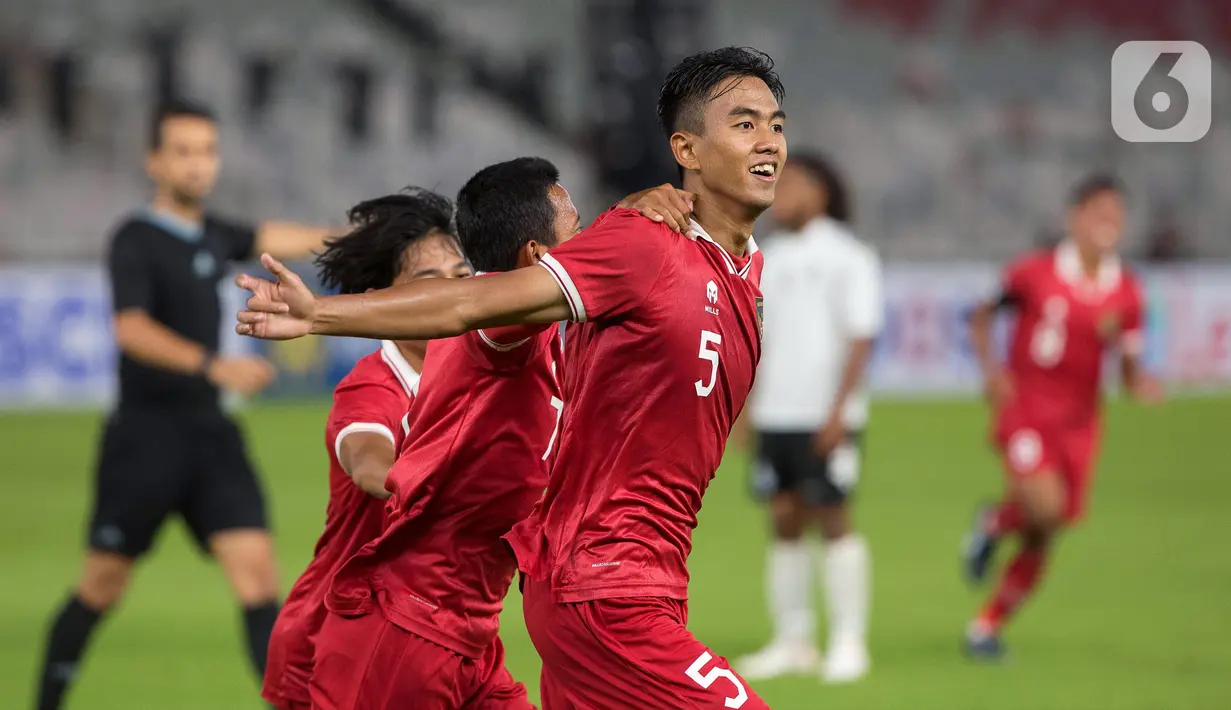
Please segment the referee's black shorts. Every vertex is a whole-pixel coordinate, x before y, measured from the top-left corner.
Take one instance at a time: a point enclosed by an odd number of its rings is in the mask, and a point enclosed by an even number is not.
[[[101,440],[95,479],[94,506],[88,533],[88,545],[91,549],[113,552],[135,559],[150,549],[164,521],[173,514],[181,515],[198,545],[207,553],[209,539],[217,532],[245,528],[267,529],[267,521],[262,490],[246,452],[242,435],[236,424],[219,409],[189,412],[130,408],[116,411],[107,421]]]

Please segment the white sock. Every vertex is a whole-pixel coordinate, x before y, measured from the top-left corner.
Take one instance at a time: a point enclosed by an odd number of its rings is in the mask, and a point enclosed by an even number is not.
[[[824,567],[823,580],[829,617],[830,645],[845,643],[864,645],[866,636],[870,603],[870,557],[867,545],[863,538],[853,533],[834,541],[827,542],[824,551]]]
[[[815,625],[815,614],[812,594],[811,551],[807,542],[778,540],[771,544],[766,571],[766,596],[775,631],[775,641],[812,645],[814,641]]]

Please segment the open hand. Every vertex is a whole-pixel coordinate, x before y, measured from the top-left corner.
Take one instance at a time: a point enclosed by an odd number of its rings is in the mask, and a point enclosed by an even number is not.
[[[620,201],[617,206],[634,209],[654,221],[664,223],[676,232],[687,233],[690,228],[690,219],[695,198],[693,193],[678,189],[668,183],[632,194]]]
[[[316,298],[303,282],[299,276],[268,254],[262,254],[261,263],[275,276],[276,282],[244,274],[237,276],[235,283],[253,294],[247,301],[247,310],[240,311],[237,315],[236,333],[269,340],[288,340],[310,334],[316,310]]]

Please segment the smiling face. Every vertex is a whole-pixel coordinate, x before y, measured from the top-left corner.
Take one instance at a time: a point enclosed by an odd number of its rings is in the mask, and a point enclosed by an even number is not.
[[[758,214],[773,204],[778,176],[787,156],[787,143],[785,135],[785,115],[769,86],[758,77],[741,76],[722,82],[711,92],[702,109],[700,134],[681,129],[672,135],[671,142],[677,161],[687,172],[696,174],[706,192],[721,196]]]

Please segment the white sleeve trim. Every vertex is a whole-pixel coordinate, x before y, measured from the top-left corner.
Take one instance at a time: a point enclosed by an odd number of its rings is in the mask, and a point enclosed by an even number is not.
[[[335,455],[340,465],[345,469],[345,465],[342,460],[341,451],[341,446],[344,438],[349,435],[355,433],[375,433],[383,436],[396,446],[396,440],[391,430],[383,424],[366,422],[354,422],[343,428],[337,435],[335,439],[334,446]]]
[[[540,265],[547,269],[561,289],[565,296],[573,316],[572,321],[577,322],[586,322],[586,316],[585,307],[579,292],[567,271],[556,259],[549,254],[544,254],[541,258]]]
[[[515,342],[506,344],[493,341],[483,330],[478,330],[477,333],[486,345],[499,352],[505,352],[513,350],[525,344],[531,340],[532,336]]]

